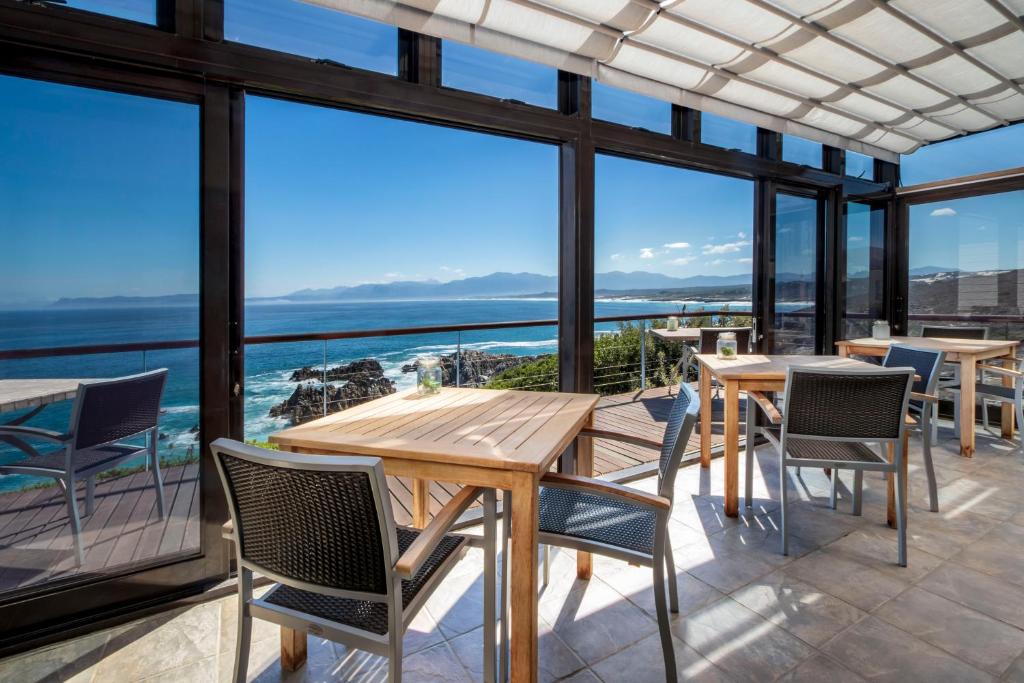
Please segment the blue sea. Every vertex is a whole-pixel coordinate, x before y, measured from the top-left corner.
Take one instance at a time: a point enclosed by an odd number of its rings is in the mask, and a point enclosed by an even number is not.
[[[267,416],[270,407],[285,400],[297,386],[289,378],[293,370],[306,366],[338,365],[369,357],[376,358],[401,389],[414,384],[414,376],[400,370],[418,356],[450,354],[457,348],[522,355],[537,355],[557,351],[557,329],[552,326],[465,332],[247,346],[245,360],[245,437],[259,439],[286,426],[284,420]],[[395,328],[487,322],[557,319],[557,302],[549,299],[477,299],[452,301],[407,301],[351,303],[251,303],[246,306],[246,336],[294,333]],[[151,308],[58,309],[0,312],[0,349],[7,349],[196,339],[198,335],[198,312],[195,308],[155,307]],[[162,367],[169,369],[160,428],[162,457],[183,457],[198,448],[194,430],[198,425],[198,349],[171,350],[0,361],[0,378],[97,378],[124,375]],[[595,316],[615,316],[649,313],[679,313],[682,303],[627,300],[602,300],[595,303]],[[67,428],[70,402],[49,406],[31,420],[30,425],[62,431]],[[0,492],[19,489],[33,481],[22,475],[0,475]],[[23,458],[19,451],[0,446],[0,462]],[[686,303],[687,311],[722,308],[722,304]],[[749,302],[735,302],[729,308],[739,311],[749,310]],[[599,332],[614,329],[616,324],[598,324]],[[0,415],[0,422],[5,422],[18,413]]]

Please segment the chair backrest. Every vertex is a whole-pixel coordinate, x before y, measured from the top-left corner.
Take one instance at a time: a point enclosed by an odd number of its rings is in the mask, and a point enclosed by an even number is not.
[[[912,391],[924,394],[933,394],[939,379],[940,370],[945,360],[946,352],[924,349],[902,344],[891,344],[887,353],[882,362],[883,367],[912,367],[921,379],[914,382]]]
[[[227,439],[219,439],[210,444],[227,498],[234,528],[240,565],[284,584],[331,595],[383,602],[391,596],[398,545],[383,467],[379,458],[355,456],[307,455],[270,451]]]
[[[987,339],[988,327],[971,327],[943,326],[923,325],[921,333],[921,337],[971,339],[976,340]]]
[[[682,383],[667,420],[659,463],[659,495],[672,499],[676,474],[687,447],[693,428],[699,416],[700,402],[696,392],[687,383]]]
[[[700,328],[700,341],[699,346],[701,354],[709,354],[716,353],[717,349],[716,347],[718,338],[723,332],[731,332],[736,334],[737,346],[737,354],[749,354],[752,328],[746,327],[737,328],[735,327],[729,328],[721,327],[719,328]]]
[[[78,387],[73,408],[70,430],[73,437],[73,447],[77,450],[86,449],[139,435],[158,426],[160,406],[168,372],[165,368],[149,372],[106,380],[82,382]]]
[[[838,369],[809,369],[790,366],[787,375],[782,441],[791,436],[848,441],[894,441],[901,438],[905,425],[904,421],[915,371],[911,368],[872,368],[860,370]]]

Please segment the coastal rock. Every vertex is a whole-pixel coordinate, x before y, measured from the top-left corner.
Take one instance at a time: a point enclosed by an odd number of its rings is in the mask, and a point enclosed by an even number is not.
[[[345,365],[328,368],[326,378],[328,382],[347,381],[357,377],[382,377],[384,372],[380,363],[376,359],[364,358]],[[297,382],[313,380],[314,381],[323,381],[323,368],[304,367],[294,371],[290,377],[290,381]]]
[[[292,425],[299,424],[324,415],[324,394],[326,390],[327,414],[333,413],[396,392],[394,382],[384,376],[382,367],[376,360],[363,359],[344,366],[328,369],[328,378],[344,381],[343,385],[329,384],[323,385],[313,381],[298,385],[289,398],[283,402],[270,408],[269,413],[270,417],[286,417]],[[302,368],[293,373],[292,378],[307,376],[310,368]],[[313,378],[319,380],[322,376],[322,371],[314,371]]]
[[[459,361],[456,353],[441,356],[442,386],[481,386],[487,383],[491,378],[500,373],[523,364],[535,361],[538,356],[522,356],[511,354],[495,354],[473,350],[463,350]],[[417,372],[418,362],[402,366],[402,373]],[[458,382],[455,381],[458,373]]]

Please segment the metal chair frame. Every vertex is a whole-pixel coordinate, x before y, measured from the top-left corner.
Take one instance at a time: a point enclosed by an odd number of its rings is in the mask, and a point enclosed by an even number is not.
[[[26,453],[30,460],[0,466],[0,473],[20,474],[54,478],[64,492],[72,532],[76,563],[79,567],[84,563],[85,553],[81,538],[81,516],[77,505],[76,486],[78,481],[85,480],[86,488],[84,516],[91,516],[95,507],[95,483],[98,475],[142,454],[147,455],[147,465],[151,470],[157,501],[158,518],[163,520],[165,516],[164,492],[158,454],[159,418],[155,420],[153,425],[135,433],[79,449],[76,445],[84,408],[89,400],[90,390],[135,381],[149,377],[162,376],[157,404],[161,403],[168,369],[158,369],[149,372],[109,379],[83,382],[78,385],[67,433],[20,425],[0,425],[0,441],[6,441]],[[26,440],[37,439],[58,445],[64,454],[64,465],[61,469],[32,465],[31,458],[43,455]],[[90,467],[75,467],[75,458],[86,452],[101,450],[111,446],[128,447],[125,451]],[[141,447],[121,442],[142,436],[146,436],[146,445]]]
[[[1002,404],[1010,404],[1014,407],[1016,422],[1020,435],[1020,451],[1024,455],[1024,373],[1019,368],[1024,366],[1024,358],[996,358],[989,362],[1001,362],[1014,364],[1014,368],[996,366],[987,363],[979,366],[983,381],[985,373],[991,373],[1013,379],[1013,394],[1012,398],[993,391],[993,387],[981,381],[976,382],[975,393],[983,408],[983,427],[988,428],[988,419],[984,401],[992,401]],[[959,386],[948,389],[955,395],[954,412],[954,422],[959,428],[960,411]]]

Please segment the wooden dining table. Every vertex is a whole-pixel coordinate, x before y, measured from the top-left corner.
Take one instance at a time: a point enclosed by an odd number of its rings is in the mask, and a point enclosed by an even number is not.
[[[839,355],[845,357],[853,355],[884,356],[893,342],[946,353],[946,362],[959,363],[961,380],[960,393],[960,404],[962,408],[960,412],[960,454],[965,457],[973,457],[975,450],[975,412],[973,408],[976,398],[975,377],[979,361],[1002,358],[1014,358],[1019,341],[894,336],[890,339],[863,338],[835,342]],[[1001,417],[1001,429],[1003,438],[1012,438],[1014,422],[1013,405],[1003,403]],[[1012,386],[1013,378],[1007,376],[1002,379],[1005,386]]]
[[[598,402],[597,395],[445,387],[438,393],[421,397],[415,390],[402,391],[271,435],[269,440],[285,451],[320,454],[355,454],[381,457],[386,474],[413,478],[413,526],[425,526],[428,520],[429,482],[438,481],[503,490],[511,493],[510,525],[512,558],[509,595],[511,680],[536,682],[538,649],[537,564],[539,480],[573,441],[577,441],[575,472],[590,477],[593,466],[592,439],[577,436],[582,429],[592,426],[592,413]],[[294,670],[305,660],[305,634],[282,628],[281,659],[283,667]],[[577,553],[577,575],[589,579],[592,569],[589,553]]]
[[[0,379],[0,414],[25,410],[29,411],[8,421],[0,420],[0,424],[18,425],[26,421],[50,404],[75,398],[80,382],[89,380],[60,378],[50,379],[28,379]]]
[[[775,392],[784,390],[787,372],[790,367],[832,369],[868,369],[878,367],[865,362],[836,356],[792,355],[738,355],[730,359],[719,359],[716,354],[696,354],[695,357],[700,367],[699,377],[700,413],[700,461],[702,467],[709,468],[711,461],[712,398],[712,378],[718,381],[724,395],[723,403],[724,417],[725,515],[737,518],[739,509],[738,483],[740,416],[740,392],[751,391]]]

